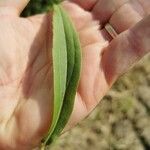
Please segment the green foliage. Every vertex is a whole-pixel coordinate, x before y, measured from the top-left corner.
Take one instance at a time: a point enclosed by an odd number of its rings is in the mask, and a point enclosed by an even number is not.
[[[54,99],[53,114],[53,118],[51,126],[47,135],[44,139],[43,141],[44,145],[46,145],[52,143],[60,134],[64,128],[67,123],[69,119],[73,109],[76,92],[80,75],[81,63],[81,52],[79,39],[74,27],[68,15],[63,9],[60,5],[53,5],[54,12],[53,15],[53,51],[52,49],[53,55],[53,59],[54,81]]]
[[[48,10],[48,6],[50,6],[50,4],[51,0],[30,0],[29,4],[28,5],[25,9],[22,14],[22,16],[28,16],[36,14],[41,13],[47,10]]]
[[[54,131],[51,137],[50,141],[52,142],[58,137],[65,127],[69,119],[73,109],[76,92],[78,85],[80,75],[81,67],[81,50],[79,38],[73,25],[67,13],[61,8],[61,12],[63,20],[64,26],[65,35],[66,39],[67,57],[67,80],[66,84],[67,86],[62,108],[60,116]]]
[[[52,133],[54,130],[60,115],[62,106],[63,106],[63,101],[65,94],[66,89],[67,63],[67,49],[65,35],[64,26],[60,8],[57,6],[54,7],[53,26],[53,51],[52,49],[53,55],[53,66],[54,74],[54,92],[53,117],[52,123],[47,137],[45,141],[45,143],[47,143],[52,134]]]

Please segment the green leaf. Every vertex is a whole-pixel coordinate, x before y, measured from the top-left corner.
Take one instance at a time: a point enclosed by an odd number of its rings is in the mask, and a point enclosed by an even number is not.
[[[62,17],[61,15],[61,11],[59,7],[60,6],[54,5],[53,7],[54,11],[53,20],[53,47],[52,51],[53,57],[53,62],[54,86],[54,99],[53,110],[53,114],[52,123],[46,138],[44,139],[44,143],[45,145],[51,136],[54,130],[60,115],[61,110],[66,89],[66,85],[67,69],[67,51],[66,45],[65,34]]]
[[[74,68],[75,58],[75,50],[74,45],[73,30],[74,32],[70,19],[67,14],[66,15],[61,7],[61,12],[63,20],[64,26],[65,35],[66,39],[67,55],[67,82],[66,87],[67,87],[71,79]]]
[[[75,29],[67,13],[61,7],[61,6],[53,4],[54,5],[51,5],[54,11],[53,22],[53,48],[52,52],[53,56],[53,60],[54,80],[54,102],[53,117],[51,126],[47,135],[44,139],[43,142],[44,147],[43,148],[54,141],[56,137],[58,137],[64,128],[68,121],[72,112],[74,104],[75,97],[78,86],[80,76],[81,66],[81,50],[79,38]]]
[[[64,25],[65,35],[66,35],[67,51],[68,69],[67,67],[68,72],[67,81],[68,85],[66,91],[60,116],[54,131],[49,140],[48,144],[53,142],[60,134],[64,128],[68,121],[72,112],[74,104],[75,97],[78,85],[80,75],[81,65],[81,49],[79,39],[74,27],[71,21],[66,12],[62,9],[61,10]]]

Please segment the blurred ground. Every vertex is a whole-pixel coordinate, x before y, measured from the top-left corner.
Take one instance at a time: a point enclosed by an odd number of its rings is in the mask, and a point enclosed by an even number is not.
[[[61,136],[52,146],[47,149],[52,150],[150,150],[150,55],[148,55],[127,74],[120,78],[107,95],[103,99],[94,111],[83,121],[69,132]],[[48,0],[31,0],[30,4],[26,9],[23,14],[25,16],[39,12],[42,12],[46,7]]]
[[[94,111],[83,121],[69,132],[63,135],[50,147],[47,149],[54,150],[150,150],[150,55],[146,57],[138,64],[127,74],[120,78],[110,91],[100,103]]]

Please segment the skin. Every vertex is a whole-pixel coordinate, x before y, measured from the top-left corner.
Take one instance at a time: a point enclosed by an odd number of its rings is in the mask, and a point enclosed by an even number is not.
[[[34,16],[27,18],[20,18],[19,16],[23,9],[27,4],[29,0],[24,0],[20,1],[16,0],[1,0],[0,3],[0,83],[0,150],[16,150],[20,149],[25,150],[29,150],[38,145],[45,134],[46,134],[51,123],[52,105],[52,97],[53,93],[52,84],[53,80],[52,71],[52,61],[50,52],[52,40],[52,28],[51,24],[52,14],[46,14]],[[62,4],[70,16],[75,25],[81,41],[83,62],[82,63],[82,70],[79,87],[76,96],[74,110],[65,131],[72,127],[91,112],[117,79],[121,75],[125,73],[130,67],[150,51],[149,43],[150,43],[150,0],[87,0],[87,3],[83,0],[74,0],[71,2],[67,1]],[[103,25],[109,21],[119,35],[114,40],[105,30]]]

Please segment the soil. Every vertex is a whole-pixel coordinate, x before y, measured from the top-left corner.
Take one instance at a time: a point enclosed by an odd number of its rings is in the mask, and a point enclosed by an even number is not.
[[[81,122],[74,128],[70,131],[61,136],[52,146],[47,148],[49,150],[150,150],[150,55],[148,55],[126,74],[121,77],[109,92],[103,99],[97,107],[86,119]]]

